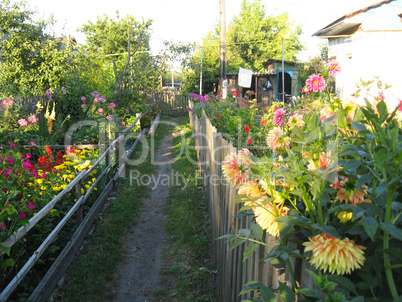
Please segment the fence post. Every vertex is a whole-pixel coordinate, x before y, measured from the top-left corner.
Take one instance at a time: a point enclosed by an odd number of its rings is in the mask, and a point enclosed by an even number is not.
[[[117,166],[119,170],[119,177],[124,177],[125,171],[125,167],[123,167],[122,166],[123,164],[123,157],[125,150],[125,145],[122,145],[122,144],[124,140],[124,132],[120,131],[117,131],[115,134],[116,139],[118,139],[118,141],[116,145],[116,148],[115,153],[117,162]],[[122,168],[122,171],[120,171],[120,170],[121,166]],[[115,188],[115,183],[114,186]]]
[[[82,194],[81,193],[81,188],[82,188],[81,184],[81,180],[76,183],[75,187],[76,203],[79,200]],[[83,217],[82,204],[77,210],[77,224],[80,225],[83,219]]]

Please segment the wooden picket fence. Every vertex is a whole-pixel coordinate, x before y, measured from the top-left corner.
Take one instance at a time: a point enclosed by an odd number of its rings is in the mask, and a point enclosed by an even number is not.
[[[189,99],[187,96],[179,94],[178,92],[155,92],[149,95],[150,100],[151,100],[157,104],[161,113],[174,117],[180,116],[184,116],[188,114],[187,108]]]
[[[252,220],[250,216],[240,219],[234,217],[238,212],[242,205],[235,202],[237,189],[225,180],[221,168],[222,163],[228,154],[237,152],[236,148],[221,135],[211,123],[203,110],[201,120],[190,111],[189,116],[198,159],[199,170],[204,181],[203,187],[206,195],[207,204],[212,226],[212,236],[214,244],[215,261],[217,269],[218,297],[220,302],[236,302],[253,297],[253,292],[240,296],[239,293],[244,289],[244,285],[251,281],[259,281],[268,286],[278,287],[280,282],[291,285],[289,271],[282,269],[277,269],[271,264],[263,261],[264,256],[269,253],[270,248],[261,245],[251,257],[243,262],[243,255],[248,243],[242,244],[232,249],[232,242],[228,243],[223,239],[216,239],[227,234],[237,234],[240,229],[251,229]],[[313,288],[313,279],[304,269],[315,270],[308,262],[293,258],[291,262],[296,278],[302,287]],[[265,243],[269,246],[276,246],[276,239],[268,234],[264,233]],[[188,107],[192,108],[193,104],[191,100]]]
[[[90,229],[95,218],[103,207],[106,199],[115,186],[118,179],[125,171],[126,163],[148,129],[142,131],[137,133],[135,142],[126,151],[125,144],[128,135],[132,136],[132,129],[139,123],[139,119],[149,112],[149,108],[146,112],[137,115],[137,117],[131,125],[123,130],[115,133],[115,137],[107,141],[102,145],[73,145],[78,149],[100,149],[102,153],[90,169],[83,170],[75,177],[71,183],[56,196],[43,208],[30,219],[28,226],[20,228],[10,237],[1,243],[6,246],[11,247],[29,233],[28,232],[38,223],[70,192],[75,192],[76,197],[76,201],[68,212],[37,249],[8,285],[1,285],[0,302],[6,301],[29,271],[31,270],[65,225],[73,216],[77,217],[78,227],[71,238],[40,282],[29,298],[29,301],[46,301],[51,295],[57,283],[64,274],[71,263],[81,244],[84,237]],[[101,192],[98,196],[88,212],[84,216],[82,210],[83,206],[92,195],[91,194],[98,186],[101,182],[106,184]],[[85,180],[96,169],[102,169],[96,179],[84,195],[81,195],[81,185]],[[157,125],[151,125],[152,131],[156,131]],[[65,148],[68,146],[52,146],[55,148]]]

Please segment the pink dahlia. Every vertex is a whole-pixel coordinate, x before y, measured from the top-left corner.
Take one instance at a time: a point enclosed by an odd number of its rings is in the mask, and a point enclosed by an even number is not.
[[[282,108],[278,108],[274,113],[274,115],[273,120],[275,125],[282,127],[284,127],[285,123],[284,120],[286,112],[286,110]]]
[[[28,122],[31,123],[36,124],[38,121],[37,117],[34,115],[32,115],[28,117]]]
[[[251,160],[245,156],[248,155],[253,155],[250,151],[246,149],[240,150],[238,154],[232,153],[228,155],[225,159],[223,163],[222,168],[223,173],[228,180],[232,182],[236,185],[239,186],[248,180],[249,176],[248,175],[249,170],[249,166],[254,164]]]
[[[25,119],[20,119],[16,122],[21,126],[19,127],[24,127],[28,126],[28,121]]]
[[[328,65],[329,71],[329,75],[335,77],[337,73],[338,74],[341,70],[341,69],[338,62],[334,60],[330,60],[332,61],[329,61],[327,67]]]
[[[326,83],[323,77],[322,77],[319,75],[313,74],[309,76],[310,77],[306,80],[306,84],[311,91],[316,92],[322,92],[326,87]]]

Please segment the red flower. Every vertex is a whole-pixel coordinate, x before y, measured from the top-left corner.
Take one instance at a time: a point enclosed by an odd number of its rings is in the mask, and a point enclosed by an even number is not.
[[[61,164],[65,161],[63,157],[63,155],[61,151],[59,151],[56,156],[56,164],[57,166]]]
[[[261,119],[260,123],[263,127],[264,126],[267,124],[267,120],[263,119]]]
[[[250,136],[247,140],[247,143],[250,144],[252,143],[252,139]]]
[[[245,132],[249,132],[250,130],[250,126],[246,126],[244,130]]]

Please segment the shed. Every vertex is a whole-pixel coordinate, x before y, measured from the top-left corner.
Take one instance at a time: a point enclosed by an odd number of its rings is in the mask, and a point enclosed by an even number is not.
[[[228,87],[228,92],[233,94],[240,102],[257,99],[257,103],[265,106],[269,106],[276,100],[283,101],[282,86],[282,61],[280,60],[269,59],[264,65],[265,67],[265,72],[253,72],[252,76],[251,87],[249,88],[245,88],[238,85],[238,73],[227,73]],[[300,88],[298,84],[298,78],[299,68],[297,62],[284,61],[285,91],[286,99],[300,94]]]

